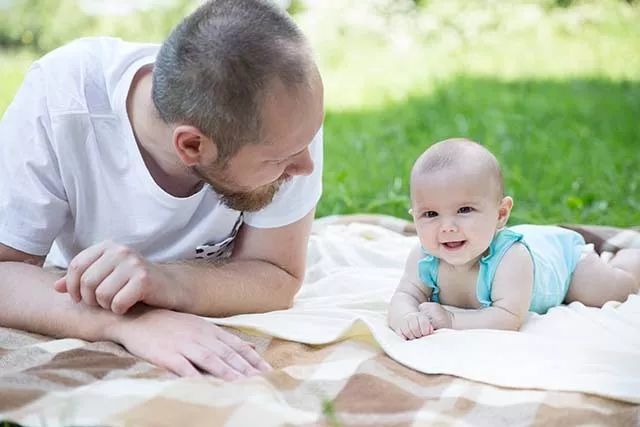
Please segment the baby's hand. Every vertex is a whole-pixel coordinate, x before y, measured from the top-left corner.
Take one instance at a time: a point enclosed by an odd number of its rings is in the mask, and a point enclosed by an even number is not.
[[[408,340],[414,339],[429,335],[433,333],[434,329],[427,316],[420,312],[413,312],[405,315],[402,319],[399,325],[395,325],[394,331],[399,335]]]
[[[443,328],[452,328],[453,319],[451,312],[443,308],[439,303],[430,302],[420,303],[419,307],[420,313],[428,318],[429,321],[435,330]]]

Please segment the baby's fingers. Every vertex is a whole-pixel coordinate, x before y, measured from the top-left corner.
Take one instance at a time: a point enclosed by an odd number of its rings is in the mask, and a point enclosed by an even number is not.
[[[422,328],[420,324],[420,316],[412,316],[409,322],[411,326],[411,332],[413,332],[413,336],[417,338],[419,338],[423,335],[422,332]]]
[[[433,331],[432,325],[428,317],[422,315],[418,315],[412,318],[412,330],[415,337],[418,338],[430,335]]]
[[[433,328],[431,323],[427,317],[423,316],[419,316],[418,319],[421,335],[422,336],[426,336],[430,335],[433,331]]]
[[[408,340],[412,340],[416,338],[413,333],[411,329],[411,327],[409,321],[406,321],[404,325],[402,325],[401,330],[403,337]]]

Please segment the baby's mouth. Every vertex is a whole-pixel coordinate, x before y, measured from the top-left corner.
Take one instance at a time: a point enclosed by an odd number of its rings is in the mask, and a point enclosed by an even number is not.
[[[443,242],[442,245],[447,249],[451,250],[455,250],[461,248],[466,242],[466,240],[460,240],[462,241],[457,241]]]

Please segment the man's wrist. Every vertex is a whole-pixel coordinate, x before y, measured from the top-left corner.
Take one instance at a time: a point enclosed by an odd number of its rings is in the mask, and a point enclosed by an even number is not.
[[[160,310],[141,303],[139,303],[132,307],[125,315],[115,315],[109,312],[104,313],[110,317],[102,329],[100,340],[105,340],[114,342],[123,345],[124,337],[123,339],[123,334],[138,317],[151,310]]]
[[[193,305],[192,296],[186,290],[187,284],[179,282],[177,269],[186,265],[177,263],[165,264],[158,264],[154,263],[153,266],[155,273],[152,285],[149,290],[149,294],[144,297],[143,302],[151,306],[181,311]]]
[[[122,345],[122,340],[120,335],[123,325],[130,322],[132,316],[136,316],[132,314],[135,309],[135,307],[128,311],[126,315],[117,315],[109,312],[105,312],[105,314],[110,315],[110,319],[105,322],[106,323],[100,332],[99,340],[104,341],[109,341],[117,343]]]

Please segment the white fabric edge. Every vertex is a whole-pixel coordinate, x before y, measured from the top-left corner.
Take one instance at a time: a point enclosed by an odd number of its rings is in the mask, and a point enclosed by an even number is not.
[[[263,228],[261,229],[276,228],[286,226],[296,222],[303,218],[317,206],[322,194],[322,186],[320,184],[318,194],[314,199],[310,199],[309,202],[303,205],[297,210],[287,215],[282,217],[282,220],[275,222],[268,222],[270,223],[252,220],[245,220],[245,224],[255,228]]]

